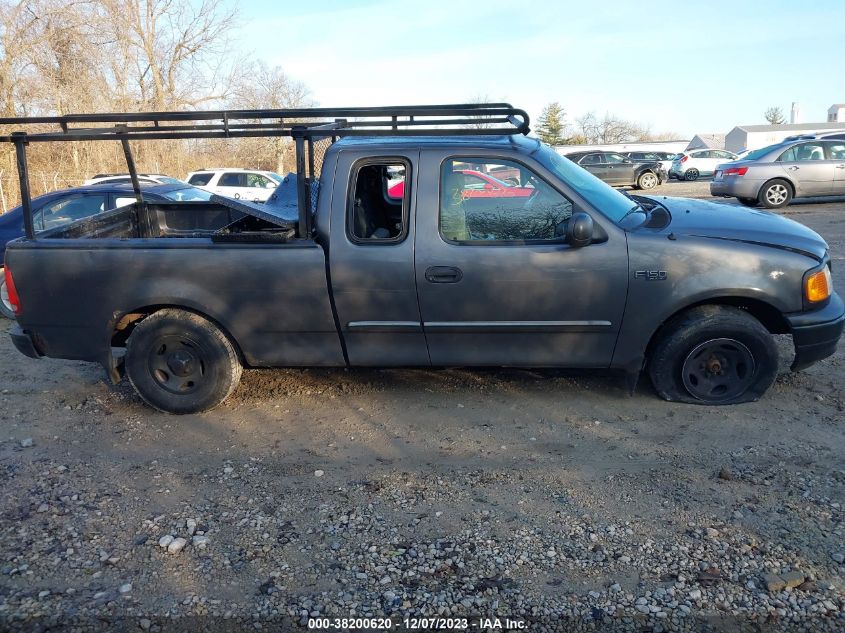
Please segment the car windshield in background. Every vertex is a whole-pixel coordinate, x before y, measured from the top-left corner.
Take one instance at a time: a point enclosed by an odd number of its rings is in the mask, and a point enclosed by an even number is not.
[[[535,155],[540,163],[573,188],[599,210],[614,221],[618,222],[636,206],[631,199],[605,183],[584,169],[545,145],[542,145]]]
[[[755,160],[767,154],[780,145],[781,144],[774,144],[769,146],[751,151],[742,158],[744,160]]]
[[[162,196],[170,200],[177,201],[208,201],[213,194],[211,192],[193,187],[184,187],[186,188],[176,189],[161,193]]]

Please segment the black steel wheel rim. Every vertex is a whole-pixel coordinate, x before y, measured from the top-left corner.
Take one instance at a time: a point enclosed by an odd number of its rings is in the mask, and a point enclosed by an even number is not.
[[[682,368],[683,384],[690,395],[704,402],[721,402],[730,400],[743,394],[752,385],[755,375],[756,365],[752,353],[744,344],[734,339],[720,338],[706,341],[693,348],[685,359]]]
[[[205,353],[199,344],[184,335],[166,335],[156,338],[152,346],[148,359],[148,369],[152,378],[158,386],[174,394],[183,395],[196,391],[202,384],[206,376],[208,366]]]

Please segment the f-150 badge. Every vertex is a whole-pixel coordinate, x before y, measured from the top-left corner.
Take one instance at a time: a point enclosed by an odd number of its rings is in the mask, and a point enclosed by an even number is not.
[[[667,272],[660,270],[638,270],[640,271],[635,271],[634,275],[635,279],[640,279],[650,281],[658,281],[667,279]]]

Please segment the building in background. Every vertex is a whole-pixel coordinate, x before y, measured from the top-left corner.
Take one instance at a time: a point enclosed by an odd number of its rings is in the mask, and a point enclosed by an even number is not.
[[[845,123],[845,103],[840,103],[838,104],[833,104],[828,110],[828,115],[827,122],[836,122]]]
[[[686,147],[685,150],[704,149],[725,149],[725,134],[713,133],[703,134],[696,134]]]
[[[790,117],[790,124],[796,124],[800,123],[800,105],[796,102],[792,102]]]
[[[845,130],[845,120],[841,123],[815,123],[768,125],[744,125],[733,128],[725,137],[724,149],[736,153],[746,149],[752,150],[768,146],[782,141],[788,137],[800,134],[817,134]]]

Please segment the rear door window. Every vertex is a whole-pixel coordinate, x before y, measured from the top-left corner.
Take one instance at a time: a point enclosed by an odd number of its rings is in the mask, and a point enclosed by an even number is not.
[[[828,141],[823,144],[827,147],[829,158],[831,160],[845,160],[845,141]]]
[[[402,242],[407,234],[410,189],[406,180],[411,168],[410,164],[404,159],[388,159],[362,160],[353,167],[350,188],[347,216],[347,233],[351,241],[358,244],[394,244]]]
[[[74,221],[100,213],[106,209],[106,194],[73,194],[48,203],[41,208],[36,215],[34,224],[36,229],[43,230],[50,229],[70,223]]]
[[[217,186],[226,187],[247,187],[247,174],[240,172],[228,172],[221,175]]]

